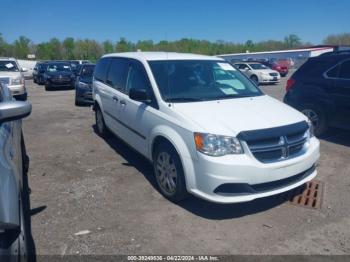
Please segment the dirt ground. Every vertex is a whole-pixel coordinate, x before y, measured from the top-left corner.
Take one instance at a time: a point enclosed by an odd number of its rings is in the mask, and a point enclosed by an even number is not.
[[[94,115],[89,107],[74,107],[74,90],[53,91],[47,92],[43,86],[38,86],[28,79],[26,83],[29,93],[29,99],[33,105],[33,111],[30,117],[24,120],[24,131],[30,162],[29,178],[31,187],[32,231],[37,254],[193,254],[350,254],[350,138],[349,131],[333,129],[321,140],[321,156],[318,166],[318,179],[325,183],[324,197],[321,210],[315,210],[296,206],[286,202],[284,194],[241,204],[220,205],[207,202],[194,197],[178,205],[172,203],[162,197],[156,188],[151,165],[144,159],[116,138],[105,140],[99,137],[94,130]],[[261,87],[265,92],[282,100],[286,77],[281,84]]]

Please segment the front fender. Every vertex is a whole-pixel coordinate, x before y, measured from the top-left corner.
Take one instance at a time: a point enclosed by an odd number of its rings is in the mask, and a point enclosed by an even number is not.
[[[97,93],[95,93],[94,96],[94,111],[97,103],[100,108],[103,114],[104,110],[103,109],[103,105],[100,95]]]
[[[178,131],[169,126],[162,125],[154,128],[151,133],[149,141],[149,150],[148,148],[150,158],[153,162],[153,156],[152,154],[153,150],[154,142],[157,137],[161,137],[167,139],[174,147],[178,153],[181,160],[184,171],[186,183],[187,191],[194,187],[195,183],[196,183],[193,163],[195,154],[193,154],[193,150],[189,146],[194,143],[192,136],[189,131],[182,129],[179,131],[184,133],[179,135]],[[187,137],[189,141],[185,141],[186,137]]]

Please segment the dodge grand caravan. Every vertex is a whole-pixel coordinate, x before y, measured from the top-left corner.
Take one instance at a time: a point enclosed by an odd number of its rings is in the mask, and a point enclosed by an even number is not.
[[[316,176],[315,162],[319,159],[319,141],[313,136],[312,125],[304,115],[292,108],[262,93],[254,83],[226,61],[219,58],[190,54],[137,52],[105,55],[98,61],[94,71],[93,93],[97,132],[102,136],[106,136],[112,132],[153,163],[155,177],[161,193],[172,201],[180,201],[190,193],[207,200],[220,203],[244,202],[288,191],[303,184]]]

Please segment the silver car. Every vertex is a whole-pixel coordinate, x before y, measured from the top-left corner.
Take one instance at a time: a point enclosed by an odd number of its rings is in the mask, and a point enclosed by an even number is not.
[[[26,101],[17,101],[13,99],[10,90],[4,85],[0,83],[0,261],[26,261],[29,253],[30,229],[29,204],[29,190],[27,176],[27,172],[29,164],[29,159],[26,154],[25,145],[22,130],[22,124],[21,119],[27,116],[31,113],[31,104]]]
[[[20,67],[16,59],[14,58],[8,58],[0,57],[0,83],[7,85],[11,92],[14,97],[18,100],[26,101],[27,97],[27,93],[25,85],[25,79],[23,73],[27,71],[27,69]]]

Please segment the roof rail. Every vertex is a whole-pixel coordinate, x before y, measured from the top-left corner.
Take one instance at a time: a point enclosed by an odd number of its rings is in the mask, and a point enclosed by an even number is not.
[[[350,54],[350,49],[348,50],[344,50],[329,52],[324,53],[320,55],[320,57],[334,55]]]

